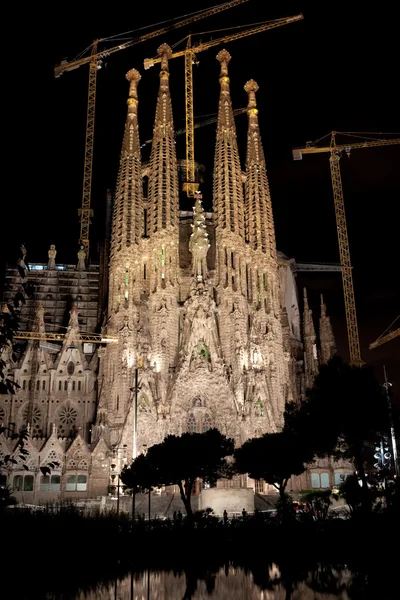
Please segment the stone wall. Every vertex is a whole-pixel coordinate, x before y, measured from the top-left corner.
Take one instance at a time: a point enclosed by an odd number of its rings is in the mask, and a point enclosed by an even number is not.
[[[254,491],[250,488],[211,488],[203,490],[200,495],[200,508],[204,510],[208,508],[212,508],[216,516],[223,516],[224,509],[228,512],[228,517],[241,515],[243,509],[244,507],[247,513],[254,513]]]

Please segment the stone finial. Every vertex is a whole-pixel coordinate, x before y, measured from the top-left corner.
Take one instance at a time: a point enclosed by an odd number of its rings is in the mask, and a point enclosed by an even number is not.
[[[308,309],[309,307],[308,302],[307,291],[305,287],[303,289],[304,306],[305,309]]]
[[[226,49],[222,49],[217,55],[216,57],[219,62],[220,62],[221,66],[221,77],[227,77],[228,75],[228,63],[229,63],[231,59],[231,55],[229,53]]]
[[[56,263],[55,265],[55,260],[57,253],[56,248],[54,244],[53,243],[50,247],[50,248],[48,251],[48,259],[49,257],[47,268],[50,269],[55,269]]]
[[[85,247],[81,245],[79,250],[77,254],[78,258],[78,262],[77,267],[78,270],[86,270],[86,266],[85,262],[86,256],[86,252],[84,248]]]
[[[171,48],[168,44],[164,43],[158,48],[157,52],[158,54],[161,58],[161,71],[165,71],[168,72],[168,60],[172,55],[173,53]]]
[[[320,295],[321,301],[321,317],[326,317],[326,306],[324,302],[323,295],[323,294]]]
[[[71,308],[70,313],[70,318],[69,323],[68,330],[73,329],[79,329],[78,310],[76,303],[74,303]]]
[[[197,282],[205,281],[207,274],[206,258],[210,245],[208,239],[208,234],[206,230],[206,220],[202,205],[202,194],[198,191],[195,195],[195,204],[193,208],[193,217],[192,232],[189,243],[189,249],[193,257],[193,274]]]
[[[255,93],[258,91],[259,87],[256,81],[252,79],[248,81],[245,83],[244,88],[248,95],[248,109],[256,108],[257,104],[256,101],[256,97]]]
[[[137,99],[138,95],[137,94],[137,86],[139,82],[141,79],[141,75],[137,70],[133,68],[126,73],[126,78],[130,83],[129,94],[129,98],[132,98]]]

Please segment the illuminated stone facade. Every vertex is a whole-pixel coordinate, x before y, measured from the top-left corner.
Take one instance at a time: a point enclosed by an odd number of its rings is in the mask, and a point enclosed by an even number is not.
[[[19,407],[12,417],[18,427],[30,421],[36,466],[46,460],[49,443],[60,462],[60,494],[76,492],[90,497],[105,494],[124,464],[169,433],[202,432],[214,426],[241,445],[246,439],[279,430],[283,424],[283,414],[286,401],[301,402],[306,387],[311,385],[320,364],[335,352],[333,333],[323,304],[319,342],[306,298],[302,329],[292,261],[276,251],[272,206],[259,127],[256,99],[257,83],[251,79],[245,86],[248,97],[248,130],[246,171],[241,170],[231,101],[228,71],[229,53],[224,49],[216,56],[220,64],[220,94],[213,179],[213,213],[204,213],[201,192],[193,197],[193,211],[180,213],[178,167],[175,146],[168,64],[171,49],[165,44],[160,47],[161,69],[150,162],[144,169],[140,153],[137,88],[141,76],[134,68],[126,75],[130,84],[127,115],[114,203],[109,263],[108,309],[102,332],[119,340],[86,355],[79,340],[78,301],[71,311],[68,333],[57,356],[30,343],[18,364],[9,365],[22,388],[11,401]],[[28,387],[39,385],[33,404]],[[148,177],[148,198],[143,193],[143,176]],[[40,427],[35,425],[36,408],[40,411]],[[45,328],[39,309],[37,327]],[[9,419],[9,403],[4,418]]]

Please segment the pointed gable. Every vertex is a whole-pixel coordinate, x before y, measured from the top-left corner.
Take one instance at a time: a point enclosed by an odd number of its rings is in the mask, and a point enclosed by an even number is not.
[[[64,454],[64,449],[59,440],[58,435],[57,428],[53,424],[53,429],[50,436],[42,448],[40,452],[40,459],[41,467],[55,462],[59,463],[60,469],[63,462]]]
[[[87,445],[82,436],[78,432],[78,434],[68,449],[66,453],[66,470],[88,470],[90,463],[90,451]]]
[[[58,372],[64,371],[70,375],[75,374],[75,369],[79,372],[89,368],[80,339],[80,331],[78,317],[78,310],[75,304],[71,307],[70,318],[66,334],[63,340],[61,350],[54,365]]]

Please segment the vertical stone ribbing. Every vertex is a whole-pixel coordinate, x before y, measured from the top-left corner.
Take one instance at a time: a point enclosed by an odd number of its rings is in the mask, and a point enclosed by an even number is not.
[[[336,352],[336,344],[330,320],[326,313],[326,306],[323,299],[323,295],[321,293],[321,314],[319,324],[320,352],[321,364],[326,364],[332,356],[334,356]]]
[[[172,50],[166,43],[158,48],[158,53],[161,57],[160,87],[157,102],[153,134],[153,139],[150,160],[149,192],[150,212],[150,236],[171,226],[176,227],[178,223],[179,199],[179,189],[177,163],[175,147],[172,107],[169,86],[168,58],[172,55]]]
[[[311,388],[314,382],[314,379],[317,374],[319,369],[317,352],[315,328],[313,323],[312,310],[309,308],[306,288],[304,288],[304,303],[303,326],[304,349],[305,375],[305,382],[306,388]]]
[[[139,244],[143,228],[143,194],[141,170],[141,163],[138,120],[138,104],[137,85],[142,77],[137,70],[133,69],[127,73],[126,77],[130,84],[129,97],[127,101],[128,109],[121,154],[119,172],[118,172],[114,205],[111,244],[111,265],[116,264],[118,255],[123,255],[122,262],[126,257],[126,249],[133,245]]]
[[[254,250],[259,249],[276,261],[276,244],[271,199],[265,161],[258,120],[258,112],[255,93],[260,87],[254,80],[250,80],[243,86],[248,95],[248,136],[246,166],[245,209],[245,234],[246,240]]]
[[[221,88],[220,95],[217,128],[214,167],[213,197],[216,226],[238,234],[242,239],[244,235],[242,175],[236,136],[236,130],[233,115],[228,73],[228,64],[231,58],[230,54],[225,50],[221,50],[216,57],[222,66],[219,79]]]

